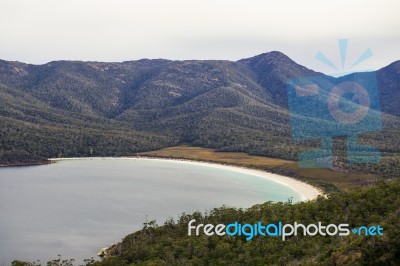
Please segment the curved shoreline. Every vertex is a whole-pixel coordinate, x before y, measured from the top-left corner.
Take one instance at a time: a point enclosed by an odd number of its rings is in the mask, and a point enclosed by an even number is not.
[[[324,193],[318,188],[290,177],[285,176],[267,172],[265,171],[249,168],[233,165],[208,162],[192,160],[182,159],[162,158],[156,157],[139,156],[135,157],[86,157],[64,158],[50,158],[49,161],[53,162],[65,160],[151,160],[166,161],[196,165],[199,165],[229,170],[264,178],[271,181],[275,182],[288,187],[300,194],[301,201],[305,201],[312,200],[316,198],[320,195],[324,195]]]
[[[34,166],[50,164],[52,162],[49,160],[45,161],[29,162],[20,162],[6,163],[2,163],[1,162],[0,167],[13,167]]]

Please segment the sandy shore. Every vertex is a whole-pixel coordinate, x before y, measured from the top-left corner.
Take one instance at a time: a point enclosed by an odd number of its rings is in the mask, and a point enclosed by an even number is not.
[[[86,157],[82,158],[50,158],[49,161],[76,160],[119,160],[143,160],[164,161],[168,161],[182,164],[198,165],[212,167],[216,168],[229,170],[264,178],[281,184],[289,187],[299,193],[302,201],[312,200],[318,197],[318,195],[323,195],[324,193],[319,189],[309,184],[300,181],[293,178],[281,175],[271,173],[259,170],[242,167],[223,164],[189,160],[179,159],[173,159],[150,157]]]

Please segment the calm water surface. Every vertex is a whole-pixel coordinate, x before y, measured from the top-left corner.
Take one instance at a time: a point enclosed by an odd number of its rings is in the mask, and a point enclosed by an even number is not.
[[[211,166],[180,162],[154,160],[98,159],[94,160],[83,159],[61,161],[54,164],[41,166],[0,168],[0,265],[7,265],[14,259],[35,260],[39,259],[43,262],[56,258],[59,253],[65,258],[75,258],[79,263],[85,258],[95,257],[99,249],[120,241],[122,237],[141,228],[144,221],[155,219],[160,225],[169,217],[177,218],[182,212],[205,211],[223,204],[236,207],[247,207],[270,200],[275,201],[286,201],[290,196],[299,201],[300,195],[290,188],[257,176]]]

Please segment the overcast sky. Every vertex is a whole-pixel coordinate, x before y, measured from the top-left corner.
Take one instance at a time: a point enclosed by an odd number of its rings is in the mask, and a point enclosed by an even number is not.
[[[313,69],[328,73],[336,72],[315,59],[316,52],[321,51],[335,64],[341,67],[337,39],[349,38],[348,49],[347,66],[351,65],[366,49],[372,49],[373,56],[352,70],[376,69],[400,59],[400,0],[279,0],[273,1],[257,0],[112,0],[0,0],[0,59],[40,64],[55,60],[114,61],[124,61],[145,58],[162,58],[178,60],[187,59],[220,59],[237,60],[273,50],[280,50],[299,63]]]

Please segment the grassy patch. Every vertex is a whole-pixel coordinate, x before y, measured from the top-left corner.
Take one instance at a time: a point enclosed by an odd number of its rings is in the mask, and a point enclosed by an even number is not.
[[[291,176],[319,187],[328,192],[337,189],[347,191],[356,188],[368,185],[379,179],[377,175],[362,173],[352,173],[329,169],[313,169],[299,168],[297,162],[287,160],[257,156],[253,156],[245,153],[229,152],[219,152],[212,149],[182,145],[180,146],[170,147],[159,150],[139,153],[137,155],[144,156],[194,160],[219,163],[227,164],[260,169],[272,172]]]

